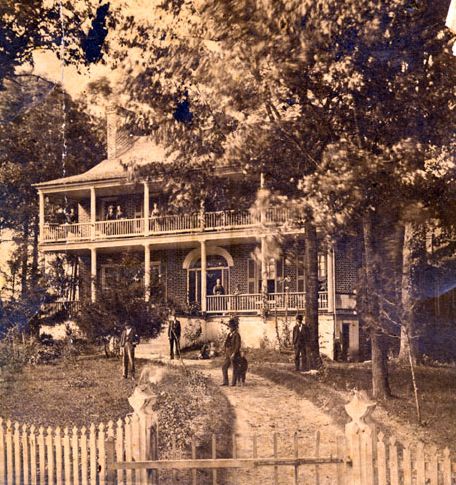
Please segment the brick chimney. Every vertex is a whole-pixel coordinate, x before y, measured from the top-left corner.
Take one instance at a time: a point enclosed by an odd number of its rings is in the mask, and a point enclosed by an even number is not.
[[[106,110],[107,134],[107,153],[108,159],[116,158],[116,144],[118,124],[117,108],[114,103],[110,103]]]

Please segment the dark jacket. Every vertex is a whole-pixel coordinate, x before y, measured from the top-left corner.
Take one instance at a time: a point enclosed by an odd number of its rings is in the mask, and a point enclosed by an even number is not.
[[[177,321],[171,321],[169,322],[168,331],[168,338],[175,338],[180,339],[181,333],[181,325],[179,320],[175,320]]]
[[[296,347],[304,348],[306,344],[307,338],[307,329],[305,325],[302,325],[301,329],[300,330],[299,325],[296,324],[293,329],[293,346]]]
[[[136,334],[132,328],[131,332],[127,335],[126,329],[125,328],[122,332],[120,339],[120,345],[121,347],[125,347],[127,345],[136,346],[139,342],[139,338],[137,334]]]
[[[226,357],[229,357],[238,355],[241,347],[241,337],[237,329],[228,334],[225,340],[224,347]]]

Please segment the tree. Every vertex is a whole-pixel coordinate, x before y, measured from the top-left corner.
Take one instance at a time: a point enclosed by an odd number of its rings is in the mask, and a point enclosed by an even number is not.
[[[109,18],[107,14],[109,3],[99,5],[89,0],[74,2],[66,0],[59,1],[31,0],[3,0],[0,5],[0,20],[2,31],[2,35],[0,39],[0,88],[3,89],[5,80],[21,85],[24,74],[18,72],[18,68],[22,68],[27,65],[33,66],[34,60],[33,53],[39,50],[46,50],[55,52],[62,58],[62,62],[85,64],[99,61],[105,48],[103,33]],[[92,28],[87,29],[87,23],[92,19]],[[25,79],[25,85],[29,80]]]
[[[144,293],[144,263],[134,255],[127,252],[122,254],[116,278],[111,279],[107,288],[97,287],[97,302],[85,301],[80,311],[76,316],[76,320],[81,331],[91,340],[112,335],[119,335],[126,323],[131,324],[140,337],[157,337],[161,331],[162,325],[167,319],[170,308],[163,293],[154,289],[150,302],[146,302],[143,297]]]
[[[41,303],[40,298],[31,298],[31,294],[41,294],[38,258],[38,199],[36,189],[32,184],[49,180],[53,173],[55,177],[75,174],[94,165],[104,158],[104,130],[100,121],[85,113],[82,105],[74,101],[57,86],[53,86],[44,97],[17,116],[7,124],[0,124],[0,196],[2,203],[0,210],[0,227],[12,229],[15,233],[15,237],[19,250],[13,257],[12,266],[19,275],[20,295],[25,304],[28,300],[30,307],[27,311],[30,317],[37,311]],[[33,99],[35,92],[39,96],[43,88],[49,89],[49,84],[31,76],[28,81],[28,88],[26,93],[14,83],[5,81],[5,89],[0,96],[0,104],[7,110],[16,105],[24,105],[24,96]],[[16,276],[13,281],[16,290]],[[19,296],[13,291],[13,297]]]
[[[448,46],[449,36],[444,30],[445,2],[412,4],[406,0],[341,2],[334,1],[298,2],[232,0],[211,2],[163,2],[159,9],[165,22],[156,23],[147,29],[130,18],[124,23],[125,47],[118,57],[119,62],[125,62],[131,48],[141,48],[144,60],[131,67],[127,88],[135,117],[143,129],[153,129],[184,156],[214,158],[241,153],[240,158],[250,168],[272,170],[281,160],[280,171],[291,174],[282,190],[309,208],[316,223],[333,235],[334,231],[358,223],[364,238],[364,271],[372,288],[371,323],[374,348],[375,394],[380,397],[388,395],[386,348],[375,334],[391,325],[390,310],[391,275],[379,264],[388,249],[380,240],[400,224],[402,211],[423,196],[405,180],[423,169],[425,146],[446,144],[453,109],[449,99],[454,79],[454,68]],[[171,114],[178,104],[186,102],[193,115],[191,122],[178,124]],[[284,153],[292,155],[283,163]]]

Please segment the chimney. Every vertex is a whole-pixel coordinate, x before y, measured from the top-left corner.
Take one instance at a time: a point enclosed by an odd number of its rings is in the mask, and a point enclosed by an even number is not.
[[[112,159],[116,157],[116,150],[117,128],[117,122],[118,124],[117,115],[117,108],[114,103],[110,103],[106,110],[107,132],[107,153],[108,159]]]

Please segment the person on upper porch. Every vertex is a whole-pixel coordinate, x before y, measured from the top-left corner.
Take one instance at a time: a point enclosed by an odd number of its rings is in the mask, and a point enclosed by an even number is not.
[[[113,205],[109,205],[105,216],[105,220],[115,220],[116,218],[116,214],[114,210],[114,206]]]
[[[116,220],[125,219],[126,217],[126,216],[123,210],[121,205],[119,203],[116,208],[115,216]]]
[[[221,280],[218,278],[214,287],[213,288],[213,295],[223,295],[225,294],[225,290],[221,283]]]

